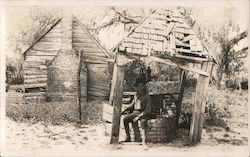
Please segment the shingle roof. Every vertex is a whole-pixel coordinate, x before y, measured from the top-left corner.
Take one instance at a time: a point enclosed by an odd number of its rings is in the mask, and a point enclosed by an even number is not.
[[[139,24],[133,29],[113,48],[111,50],[118,47],[121,51],[126,48],[127,53],[131,53],[146,56],[150,51],[150,55],[161,56],[173,56],[179,58],[189,58],[193,59],[195,58],[199,58],[207,60],[209,59],[213,59],[206,49],[199,40],[190,26],[185,22],[184,18],[177,10],[161,9],[157,9],[148,17]]]

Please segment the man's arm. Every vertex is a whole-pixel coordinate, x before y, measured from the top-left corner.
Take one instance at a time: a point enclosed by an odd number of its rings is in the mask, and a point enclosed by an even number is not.
[[[147,102],[145,110],[139,115],[132,120],[135,122],[141,118],[141,117],[145,115],[149,115],[151,111],[151,98],[148,94],[147,97],[147,101],[145,102]]]
[[[132,109],[134,107],[135,101],[135,97],[132,102],[123,110],[121,114],[123,114],[128,110]]]
[[[145,110],[143,111],[143,115],[149,115],[151,112],[151,98],[149,94],[147,96],[147,104]]]

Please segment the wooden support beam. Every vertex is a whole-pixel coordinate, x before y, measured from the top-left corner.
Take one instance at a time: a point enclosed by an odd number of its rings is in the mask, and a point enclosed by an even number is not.
[[[206,93],[209,82],[209,76],[199,75],[197,84],[195,98],[193,111],[192,116],[192,120],[190,128],[189,139],[189,140],[191,144],[196,144],[200,142],[201,138],[202,131],[203,125],[203,121],[205,109]],[[203,69],[201,70],[207,70],[207,64],[209,63],[204,63],[201,68]]]
[[[177,101],[176,108],[176,126],[178,126],[178,123],[181,109],[182,101],[184,93],[186,78],[187,72],[184,71],[186,70],[182,70],[181,76],[181,80],[180,93]]]
[[[80,78],[81,74],[82,62],[83,51],[81,49],[79,59],[79,63],[77,73],[77,98],[78,106],[79,118],[79,122],[80,124],[82,120],[81,107],[81,76]]]
[[[174,54],[175,57],[180,58],[181,58],[194,61],[195,62],[199,62],[210,61],[210,59],[206,58],[198,57],[188,56],[180,54]]]
[[[188,66],[175,63],[170,60],[166,59],[163,59],[156,57],[151,56],[147,59],[151,60],[148,62],[155,61],[160,62],[166,64],[180,68],[184,70],[186,70],[200,74],[200,75],[209,76],[209,73],[205,71],[198,69],[193,68]]]
[[[116,81],[115,83],[117,76],[116,77],[117,73],[117,66],[114,66],[117,64],[115,63],[114,65],[112,78],[111,83],[110,97],[109,100],[110,105],[113,105],[113,98],[115,87],[115,85]],[[117,50],[116,48],[116,56],[117,54],[118,48]]]
[[[115,81],[113,89],[114,89],[113,94],[113,106],[114,106],[112,122],[112,127],[111,138],[110,143],[118,143],[119,139],[120,122],[121,114],[122,103],[123,89],[123,85],[124,77],[125,67],[123,66],[118,66],[117,61],[114,66],[115,72],[116,72],[115,77],[114,76]],[[119,55],[116,56],[119,57]]]
[[[109,62],[113,63],[114,61],[114,59],[102,57],[96,56],[87,55],[89,56],[83,56],[84,59],[87,59],[96,61]]]

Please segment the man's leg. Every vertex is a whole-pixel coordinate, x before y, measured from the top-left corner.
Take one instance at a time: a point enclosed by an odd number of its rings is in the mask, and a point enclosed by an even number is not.
[[[125,142],[130,142],[131,140],[129,128],[129,123],[134,121],[132,120],[138,115],[134,113],[130,113],[130,114],[124,116],[124,120],[122,121],[124,121],[124,125],[126,136]]]
[[[138,125],[138,121],[134,122],[132,122],[132,124],[134,132],[134,136],[135,142],[141,142],[141,138],[140,131]]]
[[[142,135],[142,144],[146,144],[146,140],[147,128],[147,120],[145,119],[141,119]]]

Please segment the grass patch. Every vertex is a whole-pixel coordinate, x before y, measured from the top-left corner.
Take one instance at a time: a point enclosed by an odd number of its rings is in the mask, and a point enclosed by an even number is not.
[[[243,91],[240,93],[237,91],[224,90],[220,90],[214,87],[210,87],[208,90],[206,105],[205,123],[205,126],[215,126],[225,128],[225,129],[232,126],[232,121],[233,123],[238,122],[245,121],[247,117],[247,99],[248,95],[247,91]]]
[[[60,125],[62,125],[69,122],[71,123],[75,123],[79,122],[79,119],[78,106],[76,102],[47,102],[47,103],[17,104],[10,104],[6,105],[6,116],[15,121],[20,122],[29,122],[35,124],[33,123],[41,122],[45,124]],[[102,106],[103,106],[101,101],[91,101],[93,102],[88,102],[82,103],[82,119],[81,123],[84,124],[97,124],[102,122]]]

